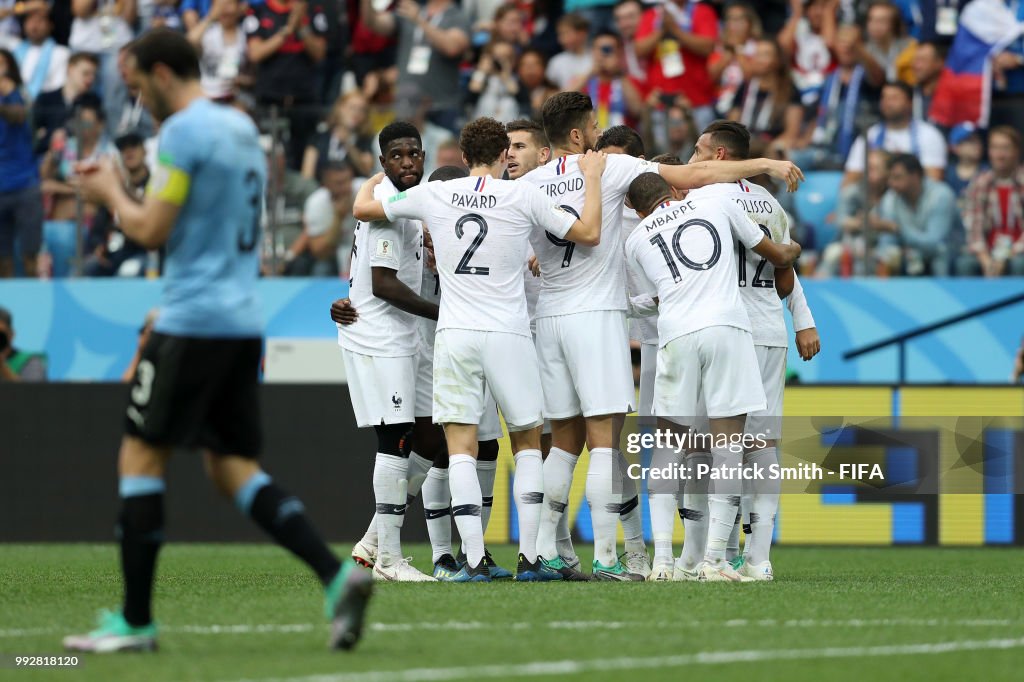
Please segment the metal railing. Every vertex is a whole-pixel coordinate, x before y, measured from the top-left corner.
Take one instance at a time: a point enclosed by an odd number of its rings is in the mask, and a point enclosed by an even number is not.
[[[915,338],[1003,308],[1024,302],[1024,292],[950,317],[949,317],[879,341],[845,352],[842,357],[848,361],[860,356],[872,353],[893,345],[897,345],[897,365],[898,383],[905,383],[906,377],[906,343]]]

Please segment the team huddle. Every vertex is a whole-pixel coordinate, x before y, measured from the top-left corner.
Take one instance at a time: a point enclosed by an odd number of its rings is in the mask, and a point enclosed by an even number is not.
[[[637,485],[618,446],[625,416],[633,412],[679,434],[693,429],[717,438],[759,433],[758,449],[654,450],[653,465],[704,463],[720,470],[777,463],[787,342],[781,299],[788,299],[801,356],[809,360],[818,350],[817,333],[792,265],[801,248],[790,240],[787,214],[766,189],[743,179],[768,173],[795,190],[803,175],[787,161],[748,159],[749,133],[741,124],[719,121],[706,128],[688,165],[671,156],[646,160],[640,135],[623,125],[601,132],[589,96],[565,91],[546,100],[541,123],[480,118],[463,127],[460,144],[468,170],[443,166],[423,183],[424,152],[418,130],[404,121],[391,124],[379,134],[384,172],[364,183],[355,200],[356,232],[349,297],[333,304],[356,423],[375,428],[378,444],[373,476],[376,513],[351,555],[383,581],[687,580],[736,582],[773,579],[769,553],[779,495],[777,485],[745,489],[738,479],[648,487],[655,548],[653,566],[643,536]],[[501,426],[498,409],[507,427],[515,464],[513,492],[519,531],[519,555],[515,573],[496,564],[482,541],[490,515]],[[593,525],[594,559],[591,574],[582,572],[565,513],[577,462],[585,446],[590,452],[585,488]],[[400,535],[408,502],[421,493],[432,550],[433,575],[422,574],[402,556]],[[629,347],[631,326],[641,346],[641,383],[637,404]],[[672,557],[672,536],[677,512],[686,528],[683,554]],[[743,555],[737,554],[740,525],[749,534]],[[461,551],[453,551],[451,519],[461,537]],[[619,523],[626,539],[623,555],[616,550]]]

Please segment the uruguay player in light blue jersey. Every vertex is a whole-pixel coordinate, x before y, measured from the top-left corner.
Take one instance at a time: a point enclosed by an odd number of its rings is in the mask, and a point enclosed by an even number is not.
[[[351,648],[359,638],[365,607],[373,586],[369,575],[349,560],[343,565],[315,532],[298,500],[277,486],[258,464],[261,442],[258,396],[258,372],[262,349],[262,320],[256,292],[259,264],[260,219],[266,166],[254,123],[239,111],[215,104],[203,98],[197,52],[180,33],[155,29],[127,48],[127,80],[140,88],[144,104],[161,126],[157,166],[142,204],[131,198],[110,159],[78,167],[80,188],[89,200],[108,206],[128,238],[148,248],[167,247],[161,312],[134,375],[119,458],[121,508],[119,530],[125,596],[122,610],[102,612],[99,627],[88,634],[66,637],[64,643],[68,649],[101,653],[157,649],[157,629],[150,612],[156,558],[163,538],[164,473],[173,447],[202,447],[213,484],[280,544],[306,562],[325,586],[327,616],[332,619],[331,648]]]

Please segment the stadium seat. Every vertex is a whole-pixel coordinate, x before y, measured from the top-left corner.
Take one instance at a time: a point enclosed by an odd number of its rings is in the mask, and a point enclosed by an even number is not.
[[[795,195],[797,212],[801,223],[808,227],[808,232],[813,235],[813,243],[804,246],[820,252],[824,247],[835,239],[838,231],[831,214],[836,210],[843,173],[839,171],[814,171],[806,173],[806,181]]]

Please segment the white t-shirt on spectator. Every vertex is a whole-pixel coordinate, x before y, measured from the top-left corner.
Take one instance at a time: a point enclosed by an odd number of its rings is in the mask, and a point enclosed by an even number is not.
[[[104,15],[104,10],[109,5],[108,11],[113,12],[114,0],[97,0],[97,11],[92,16],[84,18],[78,16],[73,20],[68,44],[73,52],[115,52],[133,39],[133,33],[131,27],[119,16],[111,14]]]
[[[926,122],[915,122],[903,130],[886,129],[881,139],[881,148],[890,153],[911,153],[916,155],[924,168],[944,169],[947,164],[947,148],[945,139],[938,129]],[[845,167],[846,171],[860,173],[864,171],[864,136],[859,136],[852,146]],[[872,142],[872,149],[878,142],[882,124],[876,124],[867,131],[867,139]]]
[[[62,88],[64,84],[70,52],[69,48],[59,45],[54,45],[45,77],[40,92],[47,92]],[[20,68],[22,79],[26,85],[32,82],[35,70],[42,54],[42,47],[29,45]],[[17,55],[17,48],[23,41],[4,35],[0,29],[0,47],[8,50]]]
[[[201,44],[202,50],[200,61],[201,71],[201,83],[204,93],[211,98],[221,98],[231,94],[233,89],[233,83],[245,61],[246,53],[246,34],[239,25],[236,29],[233,44],[226,44],[222,26],[218,23],[210,26],[203,35]]]
[[[552,57],[547,66],[546,75],[561,90],[567,90],[574,80],[589,74],[592,69],[592,60],[589,50],[583,54],[579,55],[569,52],[562,52]]]
[[[327,233],[335,220],[333,205],[329,191],[325,187],[320,187],[307,198],[303,210],[303,217],[308,237],[316,237]],[[339,273],[345,274],[349,272],[349,259],[352,251],[353,235],[353,230],[347,226],[349,216],[342,219],[342,228],[336,256],[338,265]],[[364,181],[360,178],[352,181],[353,192],[357,191]]]

